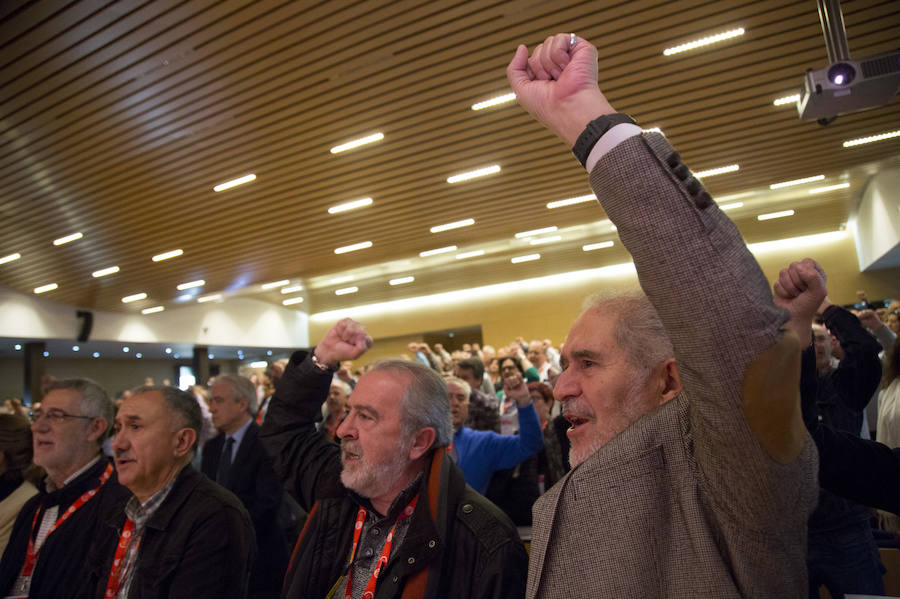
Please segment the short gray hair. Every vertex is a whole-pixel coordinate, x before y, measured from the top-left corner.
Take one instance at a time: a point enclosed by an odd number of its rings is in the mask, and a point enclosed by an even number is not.
[[[641,373],[645,381],[654,368],[662,362],[674,356],[674,348],[655,308],[643,292],[637,291],[615,294],[601,292],[588,296],[583,305],[583,313],[593,309],[603,314],[612,314],[616,319],[614,334],[617,345],[625,354],[627,362]]]
[[[195,449],[200,437],[202,425],[202,413],[196,397],[189,393],[172,386],[161,386],[141,386],[133,389],[133,396],[149,393],[159,392],[162,396],[170,411],[174,412],[181,420],[183,425],[194,430],[196,434],[195,444],[191,449]]]
[[[84,378],[73,378],[56,380],[47,387],[47,393],[54,390],[71,390],[80,394],[79,408],[81,415],[105,419],[107,426],[106,430],[98,440],[98,444],[102,444],[112,428],[116,411],[116,407],[104,388],[92,380]]]
[[[472,391],[471,386],[464,380],[455,376],[451,376],[444,379],[445,384],[448,385],[453,384],[460,387],[464,390],[466,397],[466,401],[468,401]]]
[[[400,401],[400,419],[404,438],[408,439],[417,431],[429,427],[435,430],[436,436],[432,447],[447,447],[452,439],[452,429],[449,404],[449,393],[443,379],[433,370],[417,362],[389,359],[376,361],[368,372],[393,372],[405,375],[411,379],[409,385]]]
[[[342,390],[344,394],[348,396],[352,393],[352,389],[350,385],[346,382],[342,380],[335,375],[332,380],[330,386],[336,386]]]
[[[233,398],[236,402],[244,399],[248,399],[248,412],[251,416],[255,416],[258,410],[258,400],[256,388],[248,378],[240,375],[232,374],[224,374],[216,377],[213,384],[226,383],[232,388]]]

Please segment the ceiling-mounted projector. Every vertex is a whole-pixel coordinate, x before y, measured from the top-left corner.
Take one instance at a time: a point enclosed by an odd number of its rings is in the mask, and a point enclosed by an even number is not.
[[[879,107],[890,103],[900,89],[900,51],[889,52],[858,60],[850,58],[839,0],[818,0],[819,15],[826,43],[829,65],[823,69],[807,71],[797,106],[801,120],[817,120],[822,124],[827,124],[837,116]]]

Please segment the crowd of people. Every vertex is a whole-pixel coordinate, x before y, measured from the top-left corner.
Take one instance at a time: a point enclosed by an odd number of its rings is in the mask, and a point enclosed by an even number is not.
[[[453,350],[411,342],[408,355],[352,369],[373,343],[362,324],[346,318],[335,324],[313,348],[299,350],[255,380],[229,373],[188,391],[148,383],[113,398],[87,379],[53,380],[29,413],[12,401],[0,418],[0,597],[454,597],[817,597],[822,584],[835,596],[884,593],[872,520],[897,533],[900,492],[900,333],[894,304],[880,314],[867,303],[855,314],[828,301],[826,274],[816,262],[804,258],[785,267],[771,288],[736,230],[660,133],[644,133],[629,117],[614,112],[597,84],[597,48],[572,34],[557,34],[533,50],[520,45],[506,73],[522,107],[565,142],[589,173],[595,193],[634,259],[642,291],[589,297],[563,343],[519,338],[503,347],[465,345]],[[516,526],[532,526],[530,555]],[[864,409],[877,400],[877,422],[865,422]]]

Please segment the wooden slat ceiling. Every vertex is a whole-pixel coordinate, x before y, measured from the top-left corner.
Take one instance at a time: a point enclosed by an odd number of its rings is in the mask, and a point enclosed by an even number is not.
[[[545,203],[589,193],[585,175],[559,143],[513,103],[475,112],[471,104],[508,91],[504,69],[518,42],[532,47],[551,32],[573,31],[599,46],[601,84],[614,106],[635,116],[644,127],[661,127],[695,171],[737,163],[740,171],[706,179],[708,189],[719,198],[740,194],[745,206],[731,213],[748,242],[838,230],[869,174],[900,163],[900,139],[844,150],[841,141],[899,127],[900,103],[840,118],[826,127],[798,120],[794,107],[774,107],[773,99],[798,91],[804,71],[828,63],[814,0],[556,2],[497,1],[159,2],[5,2],[0,5],[0,257],[18,251],[23,258],[0,266],[0,284],[25,293],[54,281],[60,288],[41,297],[69,305],[128,313],[159,304],[176,310],[177,284],[204,278],[201,294],[220,293],[280,303],[286,296],[259,286],[283,278],[304,286],[302,310],[313,313],[627,261],[622,246],[586,253],[582,244],[616,238],[598,206],[587,203],[549,211]],[[897,48],[900,37],[900,2],[847,0],[842,5],[852,54],[856,59]],[[850,189],[810,197],[809,186],[770,193],[768,184],[820,174],[827,184],[850,181]],[[741,26],[744,37],[666,58],[663,48]],[[516,232],[557,225],[562,241],[535,247],[513,237]],[[503,167],[497,175],[451,186],[447,176],[491,164]],[[330,154],[331,146],[380,130],[384,141],[340,154]],[[457,261],[453,253],[420,259],[420,251],[453,244],[461,251],[485,249],[483,257]],[[372,206],[336,215],[327,214],[329,205],[371,196]],[[214,194],[214,184],[255,172],[256,182]],[[476,226],[431,235],[430,226],[472,217]],[[336,297],[334,278],[351,275],[360,292]],[[795,208],[792,218],[758,223],[757,213]],[[335,247],[371,240],[371,249],[335,256]],[[154,264],[151,255],[180,247],[183,256]],[[514,266],[511,256],[540,251],[542,260]],[[55,248],[51,241],[78,230],[84,238]],[[93,270],[119,265],[119,273],[95,280]],[[414,275],[412,284],[390,287],[388,278]],[[141,291],[150,298],[126,305],[119,299]]]

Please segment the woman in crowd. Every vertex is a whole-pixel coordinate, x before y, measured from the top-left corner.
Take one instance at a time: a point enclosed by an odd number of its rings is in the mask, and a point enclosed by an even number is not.
[[[32,464],[32,437],[29,419],[19,414],[0,414],[0,555],[5,550],[13,524],[23,504],[37,492],[36,485],[42,474],[41,470]]]

